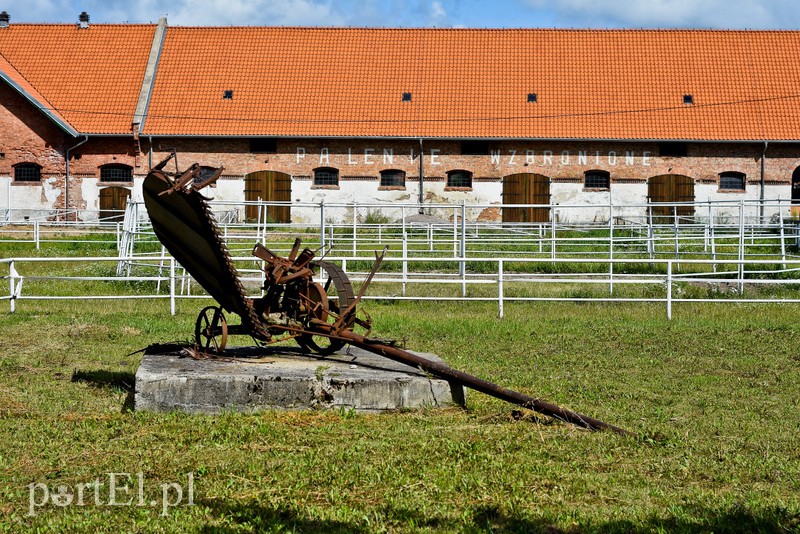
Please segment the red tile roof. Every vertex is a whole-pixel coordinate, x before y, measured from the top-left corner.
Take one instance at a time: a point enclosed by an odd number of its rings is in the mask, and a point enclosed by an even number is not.
[[[702,139],[721,140],[800,139],[800,32],[659,30],[498,30],[260,28],[169,28],[146,128],[150,134],[499,138]],[[402,92],[412,92],[412,102],[402,102]],[[538,103],[528,103],[527,93],[537,93]],[[686,94],[693,95],[694,105],[682,103]],[[223,99],[224,90],[234,90],[232,100]]]
[[[800,140],[800,32],[795,31],[370,29],[362,28],[168,27],[142,135],[209,136],[251,136],[600,139]],[[64,26],[13,25],[0,31],[0,53],[80,131],[94,133],[128,132],[155,26],[91,26],[88,31]],[[694,104],[683,104],[683,95],[692,95]],[[413,94],[410,102],[401,101],[404,91]],[[536,93],[538,102],[528,103],[527,94]],[[233,98],[223,99],[224,91],[233,91]]]
[[[86,29],[80,29],[76,25],[30,24],[12,24],[0,30],[0,53],[14,69],[22,75],[29,85],[78,131],[90,134],[130,134],[132,118],[138,99],[156,25],[92,25]]]

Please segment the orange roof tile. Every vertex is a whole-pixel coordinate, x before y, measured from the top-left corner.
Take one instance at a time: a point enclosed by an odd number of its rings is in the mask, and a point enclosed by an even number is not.
[[[135,110],[156,25],[92,25],[86,29],[80,29],[76,25],[32,24],[12,24],[0,30],[0,52],[11,66],[22,75],[29,85],[47,101],[57,113],[78,131],[90,134],[119,134],[130,133],[133,114]]]
[[[61,114],[31,85],[5,58],[1,53],[0,56],[0,77],[19,91],[24,95],[37,107],[44,113],[49,115],[61,128],[72,135],[77,135],[77,133]]]
[[[291,28],[232,27],[228,28],[169,28],[144,133],[156,135],[230,135],[594,139],[800,140],[800,32],[664,30],[487,30]],[[695,104],[684,105],[683,94],[692,94]],[[401,92],[412,92],[412,102],[402,102]],[[538,103],[527,103],[527,93],[537,93]],[[234,90],[233,99],[223,99],[224,90]]]
[[[800,140],[800,31],[638,30],[534,30],[211,27],[169,27],[167,31],[142,135],[577,139]],[[66,25],[12,25],[0,31],[0,52],[76,129],[86,133],[128,133],[155,26],[92,25],[87,31]],[[538,103],[528,103],[527,93],[537,93]],[[683,104],[684,94],[693,95],[694,105]],[[402,102],[402,92],[412,92],[412,101]],[[222,98],[229,89],[234,98]]]

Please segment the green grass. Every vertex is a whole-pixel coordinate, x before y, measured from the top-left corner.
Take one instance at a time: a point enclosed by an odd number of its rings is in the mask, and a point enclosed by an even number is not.
[[[800,530],[800,361],[798,305],[677,303],[672,321],[667,321],[663,304],[506,303],[504,319],[497,319],[497,303],[368,301],[364,305],[375,321],[374,335],[404,340],[407,348],[436,353],[454,367],[637,432],[639,439],[583,431],[531,414],[475,392],[468,393],[468,409],[428,410],[377,415],[329,412],[198,415],[130,412],[131,393],[140,356],[132,353],[150,344],[189,340],[197,312],[210,301],[181,300],[174,318],[166,301],[122,299],[110,301],[19,301],[16,314],[8,314],[8,301],[0,301],[0,531],[91,531],[372,532],[379,531],[654,532],[791,532]],[[29,484],[40,482],[53,490],[106,479],[113,472],[144,476],[146,501],[156,500],[157,506],[78,506],[43,506],[29,517]],[[24,293],[134,294],[153,290],[144,282],[39,282],[28,279]],[[36,252],[31,244],[0,244],[2,256],[114,255],[107,244],[55,242]],[[515,296],[607,296],[607,285],[563,284],[540,287],[508,282],[505,293]],[[194,476],[194,506],[177,506],[161,516],[161,484],[184,483],[189,472]],[[113,273],[114,262],[82,266],[66,263],[48,264],[57,272],[98,276]],[[619,284],[614,295],[663,297],[664,286],[631,287]],[[676,282],[675,296],[705,297],[725,290]],[[455,296],[461,285],[409,287],[409,294]],[[794,297],[798,289],[785,286],[747,291]],[[496,286],[469,286],[470,295],[495,295]],[[26,275],[42,274],[43,264],[20,265]],[[7,281],[0,280],[0,295],[8,294]],[[388,284],[382,289],[399,292],[398,284]],[[232,343],[249,344],[249,338],[233,338]]]
[[[797,306],[684,304],[670,323],[659,305],[545,304],[506,305],[507,318],[497,319],[494,305],[455,303],[367,303],[381,337],[405,338],[408,348],[437,353],[453,366],[638,432],[640,439],[583,431],[528,414],[518,417],[511,406],[472,391],[467,408],[372,415],[332,412],[197,415],[130,412],[125,406],[140,357],[130,353],[151,343],[189,339],[199,302],[181,301],[177,317],[169,317],[167,303],[123,300],[108,302],[21,302],[17,314],[0,314],[0,530],[105,531],[410,531],[789,532],[800,528],[800,426]],[[161,500],[160,484],[186,481],[187,472],[194,473],[194,507],[177,506],[162,518],[160,506],[44,506],[28,518],[29,483],[42,482],[53,489],[107,478],[108,472],[143,473],[147,499]]]

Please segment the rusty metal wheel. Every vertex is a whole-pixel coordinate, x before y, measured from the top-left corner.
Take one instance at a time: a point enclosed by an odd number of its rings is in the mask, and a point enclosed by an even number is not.
[[[221,308],[214,306],[208,306],[201,311],[197,319],[195,329],[195,341],[198,346],[203,352],[217,354],[221,354],[226,346],[228,334],[228,330],[227,323]]]
[[[308,319],[315,319],[327,322],[332,324],[339,316],[330,314],[331,309],[327,294],[320,284],[316,283],[311,283],[305,296],[301,298],[305,301],[301,304],[306,307]],[[307,351],[312,351],[324,355],[330,354],[344,347],[345,342],[318,335],[302,334],[294,338],[300,347]]]

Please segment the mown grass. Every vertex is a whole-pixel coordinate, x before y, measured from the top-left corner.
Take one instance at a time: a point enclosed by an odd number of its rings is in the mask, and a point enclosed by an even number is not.
[[[367,301],[377,336],[401,339],[411,349],[436,353],[454,367],[635,431],[638,438],[586,432],[536,416],[475,392],[468,394],[468,409],[428,410],[378,415],[326,412],[196,415],[131,412],[130,396],[140,356],[131,353],[150,344],[189,340],[197,313],[208,301],[181,300],[173,318],[166,301],[122,299],[108,301],[19,301],[16,314],[0,311],[0,531],[89,531],[372,532],[379,531],[642,532],[792,532],[800,529],[800,415],[797,305],[679,303],[670,322],[661,303],[506,303],[505,318],[498,320],[496,303]],[[40,482],[53,490],[106,479],[111,472],[132,474],[130,494],[136,504],[136,473],[143,473],[146,498],[145,506],[45,505],[29,515],[30,484]],[[194,506],[176,506],[161,516],[161,484],[186,482],[188,472],[194,473]],[[121,282],[86,282],[80,286],[39,282],[41,292],[135,293],[141,287]],[[566,285],[550,290],[557,295],[590,296],[608,291],[604,286]],[[662,297],[664,288],[631,289],[619,284],[614,293]],[[676,297],[718,290],[688,284],[676,284]],[[522,296],[542,293],[511,281],[507,293]],[[77,255],[96,255],[97,246],[63,244]],[[114,264],[95,264],[88,273],[103,274]],[[6,258],[31,245],[0,248]],[[468,291],[490,295],[497,289],[471,285]],[[438,292],[460,291],[455,284]],[[48,252],[63,253],[55,243]]]
[[[661,307],[644,304],[525,304],[506,306],[506,319],[497,319],[493,305],[457,303],[368,303],[380,336],[405,338],[409,348],[437,353],[454,366],[638,432],[640,439],[588,432],[526,414],[520,418],[511,406],[474,392],[468,396],[468,410],[435,410],[377,415],[330,412],[201,415],[134,413],[125,408],[139,357],[130,353],[151,343],[188,339],[200,303],[181,301],[177,317],[168,316],[166,303],[123,300],[108,302],[22,302],[18,313],[1,315],[0,359],[0,530],[107,531],[415,531],[682,532],[791,531],[800,528],[800,438],[796,306],[758,305],[685,305],[673,321],[665,320]],[[160,506],[44,506],[28,517],[29,483],[42,482],[53,488],[106,479],[109,472],[143,473],[147,497],[158,501],[160,484],[185,481],[188,471],[195,475],[195,506],[178,506],[162,517]]]

